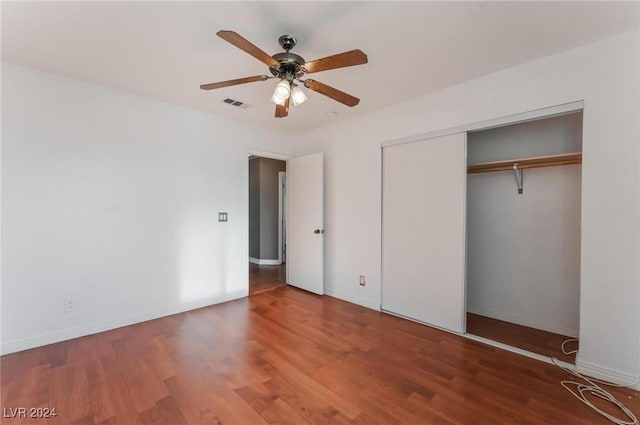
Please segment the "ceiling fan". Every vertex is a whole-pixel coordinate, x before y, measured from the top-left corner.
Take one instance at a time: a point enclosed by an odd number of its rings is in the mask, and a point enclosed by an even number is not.
[[[312,79],[303,80],[302,77],[307,74],[368,63],[367,55],[361,51],[357,49],[307,62],[300,56],[289,51],[298,43],[294,36],[288,35],[282,35],[279,39],[279,43],[285,51],[270,56],[259,48],[235,32],[222,30],[216,33],[221,38],[256,58],[267,65],[272,76],[261,75],[201,85],[201,89],[208,90],[270,79],[280,79],[271,99],[276,105],[275,117],[279,118],[288,116],[290,103],[297,105],[305,101],[306,96],[297,83],[301,83],[305,87],[351,107],[359,103],[359,99],[325,84]]]

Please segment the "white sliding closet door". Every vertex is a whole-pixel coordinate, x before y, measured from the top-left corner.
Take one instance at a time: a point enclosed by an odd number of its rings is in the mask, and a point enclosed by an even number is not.
[[[383,148],[383,278],[382,309],[396,314],[459,333],[464,332],[465,320],[464,282],[465,264],[465,196],[466,174],[466,133],[461,133]]]

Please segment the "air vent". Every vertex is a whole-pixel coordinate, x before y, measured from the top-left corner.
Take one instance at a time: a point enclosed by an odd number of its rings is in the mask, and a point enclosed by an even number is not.
[[[249,105],[243,102],[235,100],[230,98],[227,98],[223,100],[223,102],[232,106],[238,107],[242,109],[246,109],[249,108]]]

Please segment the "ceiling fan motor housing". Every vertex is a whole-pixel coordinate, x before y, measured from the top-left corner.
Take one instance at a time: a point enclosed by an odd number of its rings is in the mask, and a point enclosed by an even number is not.
[[[306,62],[302,57],[293,53],[287,52],[285,53],[278,53],[272,56],[272,58],[279,62],[277,65],[273,65],[269,67],[270,70],[273,75],[279,78],[285,78],[289,75],[296,78],[303,76],[306,72],[304,65]]]

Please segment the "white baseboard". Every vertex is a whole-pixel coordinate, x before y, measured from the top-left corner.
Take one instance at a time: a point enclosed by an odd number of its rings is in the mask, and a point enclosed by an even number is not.
[[[17,340],[6,342],[0,345],[0,355],[12,353],[42,346],[89,335],[159,318],[232,300],[248,296],[248,290],[242,290],[216,297],[205,298],[195,301],[183,303],[174,306],[147,312],[136,313],[113,319],[55,331]]]
[[[249,257],[249,262],[253,264],[260,265],[280,265],[283,263],[277,259],[259,259],[251,257]]]
[[[378,311],[381,309],[380,303],[355,296],[338,291],[332,288],[324,287],[324,294],[339,299],[368,308]]]
[[[539,319],[528,317],[515,313],[500,311],[472,306],[467,306],[467,312],[495,319],[550,332],[575,338],[577,338],[579,334],[578,329],[571,329]]]
[[[578,352],[578,355],[576,361],[576,367],[578,372],[584,375],[608,382],[614,383],[636,389],[640,389],[640,377],[636,375],[631,374],[581,360]]]
[[[467,333],[462,335],[463,337],[477,341],[498,348],[517,354],[550,364],[554,364],[550,357],[546,356],[526,350],[486,338],[471,334]],[[574,365],[558,360],[559,363],[565,367],[572,369],[574,369]]]

